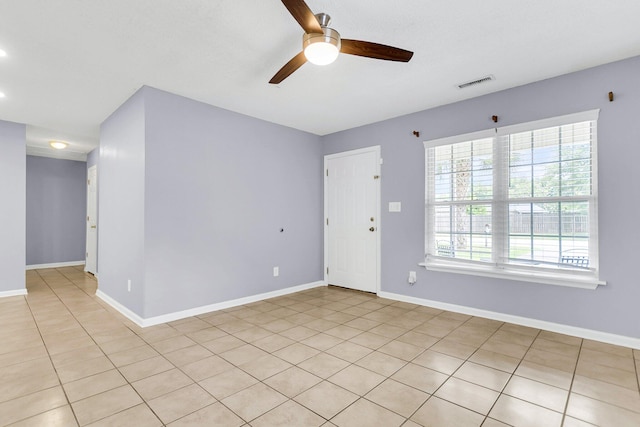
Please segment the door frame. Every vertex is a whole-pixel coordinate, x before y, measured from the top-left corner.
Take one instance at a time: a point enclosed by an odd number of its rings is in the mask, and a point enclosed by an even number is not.
[[[376,159],[376,173],[380,178],[374,181],[377,203],[376,209],[377,223],[376,244],[376,278],[375,291],[376,295],[380,293],[381,289],[381,236],[382,230],[381,209],[381,166],[382,162],[380,145],[378,145],[326,155],[324,157],[323,171],[324,191],[324,216],[323,220],[324,236],[324,269],[323,267],[324,282],[328,284],[329,282],[327,271],[329,260],[329,233],[327,221],[329,211],[328,202],[328,180],[327,171],[328,161],[337,158],[373,152]]]
[[[88,271],[87,265],[90,234],[90,229],[91,225],[89,219],[89,214],[91,206],[90,187],[89,178],[90,180],[91,171],[95,171],[96,196],[94,202],[94,210],[96,218],[97,219],[98,209],[97,181],[98,171],[97,164],[90,166],[87,170],[87,221],[85,221],[86,225],[85,258],[85,266],[84,271],[93,274],[96,278],[98,275],[98,230],[95,231],[95,243],[96,243],[94,252],[95,260],[94,271]],[[96,227],[97,225],[97,221],[96,219]]]

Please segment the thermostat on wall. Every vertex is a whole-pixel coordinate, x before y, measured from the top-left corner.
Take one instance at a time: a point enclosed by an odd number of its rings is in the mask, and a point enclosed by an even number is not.
[[[401,202],[389,202],[389,212],[401,212]]]

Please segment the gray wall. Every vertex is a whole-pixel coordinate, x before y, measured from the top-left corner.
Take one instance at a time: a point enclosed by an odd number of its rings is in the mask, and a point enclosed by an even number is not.
[[[0,209],[0,292],[25,291],[25,228],[26,208],[25,187],[26,165],[26,126],[22,124],[0,121],[0,199],[2,203]]]
[[[31,265],[78,261],[82,262],[85,258],[86,234],[86,163],[78,161],[27,156],[26,167],[26,264]]]
[[[330,135],[323,138],[324,153],[328,154],[374,145],[381,145],[384,162],[382,169],[382,290],[400,294],[526,317],[634,337],[640,337],[640,311],[637,307],[640,296],[636,266],[640,252],[640,226],[638,220],[640,201],[638,196],[640,145],[640,57],[630,59],[449,105]],[[501,126],[588,110],[601,108],[598,126],[600,267],[602,277],[609,285],[595,290],[587,290],[445,273],[429,272],[417,266],[424,258],[424,141],[493,127],[490,117],[497,114]],[[411,288],[406,281],[409,270],[418,270],[418,283]],[[402,201],[402,213],[388,213],[389,201]],[[615,102],[608,102],[607,94],[610,90],[616,94]],[[412,135],[413,129],[422,132],[419,139]]]
[[[143,91],[139,91],[107,119],[101,126],[98,190],[100,201],[98,216],[100,283],[100,290],[137,314],[143,316],[144,312],[144,256],[145,142],[144,102]],[[131,292],[127,292],[127,282],[130,278],[133,284]]]
[[[102,126],[100,165],[100,288],[145,318],[322,280],[322,149],[319,137],[145,87]],[[142,283],[144,308],[130,306],[128,295],[120,293],[134,274],[133,293]],[[121,268],[121,245],[128,241],[136,248],[135,262],[130,261]],[[136,152],[122,168],[115,155],[131,145],[136,145]],[[125,209],[119,198],[137,195],[143,196]],[[280,266],[280,277],[272,277],[273,266]],[[128,228],[134,221],[145,233]],[[119,233],[120,238],[107,237],[113,232]],[[121,210],[131,217],[118,216]],[[144,124],[145,134],[141,135],[140,126]],[[135,138],[128,138],[134,128]],[[118,175],[128,178],[116,181]]]

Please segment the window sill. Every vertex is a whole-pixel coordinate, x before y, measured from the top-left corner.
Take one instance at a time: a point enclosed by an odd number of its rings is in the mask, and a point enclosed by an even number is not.
[[[429,271],[433,271],[487,277],[552,285],[594,290],[599,286],[605,286],[606,282],[602,281],[591,275],[570,274],[564,271],[547,271],[533,272],[529,269],[527,270],[507,269],[492,265],[488,266],[470,265],[461,265],[444,262],[422,262],[417,265],[424,267]]]

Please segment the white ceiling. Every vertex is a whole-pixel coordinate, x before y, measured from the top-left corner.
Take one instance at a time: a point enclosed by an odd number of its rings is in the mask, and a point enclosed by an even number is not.
[[[542,0],[525,2],[510,0],[400,0],[306,0],[313,12],[325,12],[333,16],[331,26],[347,38],[377,42],[415,51],[410,63],[398,63],[344,55],[326,68],[306,64],[278,86],[267,84],[278,69],[301,50],[302,30],[279,0],[242,1],[238,0],[0,0],[0,46],[9,56],[0,59],[0,89],[7,97],[0,100],[0,119],[28,124],[27,144],[36,150],[45,151],[50,138],[70,141],[69,150],[83,155],[98,145],[100,123],[139,88],[147,85],[279,124],[323,135],[633,56],[640,55],[640,0]],[[455,85],[492,74],[497,80],[461,91]]]

